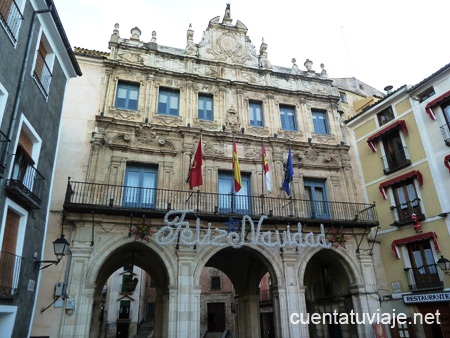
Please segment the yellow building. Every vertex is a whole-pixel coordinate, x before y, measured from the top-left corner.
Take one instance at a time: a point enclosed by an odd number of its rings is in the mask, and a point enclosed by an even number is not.
[[[392,337],[448,337],[450,333],[450,281],[446,271],[441,269],[438,264],[440,258],[450,257],[449,236],[450,227],[449,214],[450,210],[449,137],[450,107],[450,66],[447,65],[415,86],[403,86],[345,122],[352,130],[359,163],[368,200],[376,203],[380,226],[370,234],[380,251],[384,270],[378,272],[386,277],[386,282],[379,285],[382,309],[386,313],[400,313],[408,318],[405,323],[401,318],[389,330]],[[428,322],[422,321],[420,316],[428,316]]]

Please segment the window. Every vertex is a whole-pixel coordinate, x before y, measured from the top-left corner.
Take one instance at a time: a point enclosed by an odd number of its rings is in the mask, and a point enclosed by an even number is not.
[[[312,116],[313,120],[314,132],[317,134],[329,134],[329,129],[327,117],[327,112],[325,111],[316,110],[312,110]]]
[[[441,107],[442,110],[444,115],[445,124],[440,127],[442,135],[447,146],[450,146],[450,101],[446,101]]]
[[[324,180],[316,179],[305,179],[304,182],[305,198],[307,201],[306,206],[307,204],[308,217],[312,218],[329,219],[329,208],[327,198],[325,182]]]
[[[420,102],[422,102],[435,95],[435,92],[433,87],[431,87],[426,90],[418,95],[418,98]]]
[[[17,204],[8,199],[6,201],[5,212],[0,229],[0,289],[2,290],[2,294],[7,297],[14,297],[19,291],[19,281],[22,259],[21,255],[23,250],[23,240],[25,233],[27,217],[27,212]]]
[[[211,284],[211,290],[221,290],[221,280],[220,276],[212,276],[210,280]]]
[[[41,142],[37,135],[33,133],[31,129],[27,124],[23,123],[19,136],[18,143],[16,147],[12,163],[11,175],[6,187],[9,193],[16,196],[23,204],[29,207],[38,208],[40,207],[44,191],[43,186],[45,179],[37,169],[36,161],[39,157],[40,146]]]
[[[295,107],[291,106],[286,106],[280,105],[280,116],[282,128],[284,130],[292,131],[296,131],[297,129],[297,124],[295,114]]]
[[[2,25],[15,45],[16,41],[17,42],[20,26],[23,19],[23,16],[19,7],[17,4],[23,2],[19,0],[18,1],[8,0],[3,0],[0,4],[0,21]]]
[[[119,80],[117,87],[115,106],[116,108],[137,111],[138,109],[139,88],[139,84],[124,82]]]
[[[8,96],[8,93],[2,84],[0,82],[0,122],[1,120],[2,122],[5,109]]]
[[[262,127],[263,125],[263,117],[262,102],[254,101],[249,101],[249,111],[250,125],[253,126],[258,127]]]
[[[125,184],[123,202],[123,206],[137,208],[154,208],[156,200],[156,189],[157,168],[151,166],[131,165],[127,165],[125,176]]]
[[[377,114],[377,118],[379,123],[379,126],[381,126],[385,124],[394,119],[394,114],[391,107],[389,107]]]
[[[398,184],[392,186],[393,191],[394,195],[395,206],[392,208],[396,210],[397,216],[397,222],[401,224],[407,223],[412,221],[412,214],[415,213],[419,220],[425,218],[421,211],[420,204],[420,200],[417,194],[413,179],[409,179]]]
[[[158,114],[162,115],[179,116],[179,91],[177,90],[168,89],[160,88],[159,91]]]
[[[198,97],[198,119],[202,120],[206,120],[213,121],[214,118],[213,113],[213,97],[212,95],[204,94],[199,94]]]
[[[120,301],[119,315],[119,319],[129,319],[130,317],[130,311],[131,301],[127,300],[128,301],[121,300],[123,301]]]
[[[49,93],[50,85],[52,77],[52,70],[54,59],[54,54],[44,34],[42,34],[36,54],[36,59],[33,74],[35,80],[45,97],[48,97]]]
[[[234,177],[232,172],[219,172],[218,190],[219,192],[219,212],[233,212],[243,214],[251,214],[250,195],[250,176],[247,174],[241,173],[242,186],[238,193],[234,193]]]
[[[407,149],[403,144],[400,134],[399,129],[394,129],[393,131],[386,134],[382,137],[382,141],[384,153],[382,160],[384,168],[384,173],[387,174],[404,167],[411,163]]]
[[[346,95],[347,94],[343,92],[339,92],[340,96],[340,100],[344,103],[348,103]]]
[[[439,276],[436,262],[433,250],[430,244],[430,240],[425,240],[423,241],[409,243],[407,246],[411,267],[406,269],[410,285],[410,289],[414,290],[417,289],[424,289],[442,287],[442,283]]]

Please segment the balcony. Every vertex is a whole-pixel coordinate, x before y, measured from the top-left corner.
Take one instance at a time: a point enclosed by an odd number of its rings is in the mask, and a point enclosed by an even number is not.
[[[8,138],[4,133],[0,131],[0,178],[2,178],[5,170],[5,168],[3,159],[7,158],[6,157],[7,145],[10,141],[11,142]]]
[[[14,254],[4,251],[0,251],[0,298],[13,298],[17,295],[19,291],[18,287],[19,283],[19,276],[21,265],[23,258]]]
[[[12,1],[0,1],[0,21],[6,30],[6,31],[15,45],[17,43],[17,39],[20,26],[23,19],[23,16],[19,8],[14,0]]]
[[[17,153],[11,178],[7,180],[5,189],[9,194],[11,196],[27,207],[33,209],[39,209],[42,201],[45,179],[31,163],[27,157],[20,153]]]
[[[443,136],[444,141],[447,146],[450,146],[450,124],[448,123],[446,124],[445,124],[440,127],[442,136]]]
[[[266,289],[264,290],[260,290],[260,302],[259,300],[260,307],[269,306],[271,306],[273,302],[272,299],[272,294],[270,289]]]
[[[33,71],[33,76],[37,83],[39,87],[43,93],[45,97],[48,97],[49,89],[52,76],[52,74],[50,68],[46,62],[43,54],[38,50],[37,58],[34,73]]]
[[[413,291],[433,289],[440,289],[444,287],[444,284],[440,277],[438,273],[438,264],[432,264],[430,265],[425,265],[421,267],[417,268],[404,268],[407,275],[409,290]]]
[[[427,217],[422,213],[419,202],[421,200],[417,198],[413,200],[406,202],[396,206],[391,206],[391,210],[396,213],[397,219],[392,225],[398,226],[399,225],[404,225],[409,224],[413,222],[412,218],[412,214],[416,214],[419,221],[422,221]]]
[[[79,182],[68,181],[64,206],[65,211],[82,212],[92,212],[128,216],[132,214],[136,216],[147,214],[151,212],[152,216],[164,216],[168,210],[195,210],[197,215],[202,219],[216,221],[227,221],[231,217],[239,218],[246,214],[257,220],[262,215],[268,215],[267,223],[276,224],[280,222],[301,222],[308,225],[337,225],[345,227],[359,227],[364,228],[376,226],[379,224],[374,204],[323,201],[266,197],[262,196],[244,196],[232,194],[224,194],[175,190],[157,189]]]
[[[409,154],[407,150],[407,147],[404,147],[400,149],[382,157],[381,158],[384,174],[388,174],[404,167],[411,164],[411,162]]]

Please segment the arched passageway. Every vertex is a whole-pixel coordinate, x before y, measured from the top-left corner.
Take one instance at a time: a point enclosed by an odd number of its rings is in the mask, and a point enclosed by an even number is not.
[[[306,306],[310,319],[312,314],[318,314],[326,320],[320,320],[320,324],[315,324],[309,323],[309,333],[311,338],[349,338],[358,336],[356,325],[350,323],[340,326],[339,321],[331,320],[324,314],[343,313],[350,313],[354,308],[353,303],[352,286],[354,279],[348,266],[341,256],[332,250],[320,250],[308,261],[304,276],[304,284],[306,287],[305,299],[306,297]]]
[[[264,284],[267,293],[267,285],[275,286],[277,283],[276,276],[270,263],[261,253],[249,247],[243,247],[239,249],[229,247],[221,250],[214,254],[207,262],[204,266],[216,268],[226,274],[230,279],[234,288],[234,300],[232,304],[234,335],[235,337],[258,338],[274,337],[274,332],[267,332],[270,330],[274,331],[273,316],[274,308],[279,304],[275,304],[270,292],[263,297],[261,291],[261,284]],[[265,312],[262,317],[261,310],[264,306]],[[267,281],[261,282],[267,277]],[[264,318],[264,323],[260,320]],[[271,322],[266,318],[270,318]]]
[[[156,291],[154,306],[154,322],[155,324],[153,337],[163,337],[167,331],[168,306],[167,301],[169,279],[166,267],[160,256],[148,246],[139,241],[135,241],[124,244],[112,251],[102,264],[98,272],[95,284],[94,298],[91,325],[90,334],[90,338],[98,338],[109,337],[116,331],[115,337],[132,337],[136,334],[137,324],[130,326],[131,318],[121,316],[118,312],[116,323],[111,323],[109,329],[104,321],[107,316],[102,312],[108,310],[103,308],[106,291],[104,287],[109,277],[116,271],[122,269],[123,273],[133,275],[133,270],[136,271],[136,267],[141,269],[151,276],[152,284]],[[123,288],[118,292],[121,297],[117,300],[125,299],[129,302],[139,302],[142,296],[140,293],[143,289],[138,283],[145,283],[145,279],[139,280],[137,275],[129,279],[133,287],[127,288]]]

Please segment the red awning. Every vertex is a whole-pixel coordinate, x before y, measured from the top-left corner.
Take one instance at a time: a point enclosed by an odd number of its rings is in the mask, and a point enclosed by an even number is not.
[[[425,108],[427,114],[434,120],[436,120],[436,118],[431,108],[432,107],[447,98],[450,97],[450,90],[427,104]]]
[[[437,240],[437,236],[435,232],[426,232],[428,233],[424,233],[412,236],[399,239],[393,241],[391,245],[391,247],[395,254],[397,258],[400,258],[399,253],[396,247],[398,246],[407,244],[415,242],[421,241],[432,238],[434,243],[434,247],[436,251],[440,251],[440,248]]]
[[[450,173],[450,154],[444,157],[444,163],[445,167],[449,170]]]
[[[376,133],[368,138],[367,141],[369,145],[373,152],[376,152],[376,148],[373,142],[374,141],[380,137],[384,135],[390,131],[395,129],[401,127],[404,133],[408,135],[408,131],[405,120],[398,120],[393,123],[387,126],[380,130]]]
[[[387,199],[386,194],[384,189],[389,186],[396,184],[413,177],[416,177],[420,186],[424,185],[423,184],[423,177],[420,171],[416,170],[414,170],[407,173],[389,180],[381,183],[379,186],[379,189],[384,199]]]

